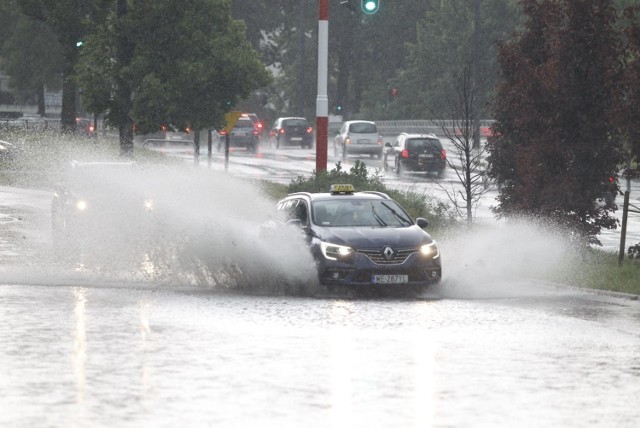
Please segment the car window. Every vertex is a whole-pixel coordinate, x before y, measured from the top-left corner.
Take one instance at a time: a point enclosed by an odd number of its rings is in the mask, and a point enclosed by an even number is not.
[[[313,207],[313,215],[314,223],[326,227],[405,227],[413,224],[413,222],[399,205],[391,200],[335,199],[337,200],[319,201],[314,202]]]
[[[283,126],[287,127],[288,126],[292,126],[290,127],[296,126],[303,127],[307,127],[307,121],[304,119],[290,119],[283,121]]]
[[[431,148],[438,148],[439,143],[438,140],[423,138],[414,138],[407,141],[407,149],[412,150],[417,150]]]
[[[234,127],[237,128],[252,128],[254,127],[253,122],[249,119],[239,119],[236,123]]]
[[[352,123],[349,128],[349,132],[354,133],[377,133],[377,128],[375,124],[367,123]]]

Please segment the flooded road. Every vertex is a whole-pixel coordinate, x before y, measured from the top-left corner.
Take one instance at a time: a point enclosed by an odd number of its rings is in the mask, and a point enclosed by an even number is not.
[[[229,295],[201,291],[94,282],[85,286],[1,285],[0,293],[0,425],[16,427],[49,426],[262,426],[277,427],[578,426],[636,427],[640,412],[640,309],[638,302],[531,285],[522,296],[484,299],[358,300]]]
[[[146,264],[134,264],[137,246],[129,247],[115,228],[111,241],[93,240],[94,250],[83,264],[61,261],[51,242],[51,192],[0,188],[0,427],[156,427],[160,426],[271,427],[493,427],[497,426],[636,427],[640,412],[640,303],[623,296],[601,295],[533,279],[543,271],[565,268],[563,256],[568,252],[561,238],[535,224],[502,224],[456,238],[438,236],[445,267],[442,287],[417,298],[295,297],[268,288],[249,294],[220,289],[220,281],[200,283],[188,275],[203,256],[231,267],[248,258],[254,266],[275,267],[303,278],[304,258],[297,249],[288,255],[260,245],[254,234],[271,205],[237,182],[211,191],[200,176],[160,174],[154,179],[174,202],[161,231],[171,239],[182,235],[201,237],[204,221],[214,229],[179,255],[193,257],[181,263],[172,254],[158,261],[177,275],[143,275]],[[267,280],[258,269],[251,280],[254,285]]]

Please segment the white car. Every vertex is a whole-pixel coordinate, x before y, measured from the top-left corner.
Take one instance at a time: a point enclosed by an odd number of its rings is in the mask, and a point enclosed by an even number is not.
[[[379,160],[382,156],[384,148],[383,141],[379,133],[376,123],[371,121],[354,120],[344,122],[334,140],[334,156],[339,157],[346,158],[347,155],[354,154],[368,154],[371,156],[376,156]]]

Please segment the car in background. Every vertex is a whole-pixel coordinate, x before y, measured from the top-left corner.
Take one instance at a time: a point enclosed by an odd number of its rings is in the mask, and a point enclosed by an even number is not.
[[[386,194],[372,191],[356,192],[351,184],[333,184],[328,193],[293,193],[278,202],[277,207],[285,224],[300,227],[316,262],[320,284],[334,290],[338,287],[355,287],[361,290],[391,287],[420,291],[440,281],[442,275],[440,251],[436,242],[424,229],[429,224],[425,218],[418,218],[414,221],[400,205]]]
[[[82,118],[78,117],[76,120],[76,132],[84,136],[91,137],[96,137],[97,133],[96,126],[93,119]]]
[[[441,178],[447,163],[446,152],[441,143],[435,134],[418,134],[402,133],[396,138],[394,142],[385,144],[386,149],[384,154],[383,165],[385,172],[391,167],[398,175],[404,171],[427,172],[427,173],[434,172]]]
[[[313,129],[306,118],[300,117],[280,117],[275,121],[270,133],[270,135],[275,141],[276,148],[279,148],[284,145],[299,145],[303,148],[311,148],[313,145],[314,136],[313,135]]]
[[[359,155],[366,154],[377,157],[379,160],[382,156],[384,148],[383,141],[379,133],[376,123],[371,121],[354,120],[344,122],[334,139],[334,156],[344,159],[349,155]]]
[[[259,132],[259,136],[262,136],[262,134],[264,130],[264,125],[263,123],[255,113],[242,113],[241,118],[249,118],[253,123],[255,127],[258,131]]]
[[[112,233],[116,231],[123,231],[127,226],[139,231],[139,221],[144,220],[153,209],[153,201],[150,195],[142,195],[138,190],[142,181],[142,168],[134,161],[107,161],[85,162],[72,161],[61,183],[55,184],[51,207],[52,221],[52,232],[54,244],[75,243],[86,241],[102,233]]]
[[[251,152],[257,152],[259,144],[260,132],[252,120],[248,117],[240,117],[229,134],[229,147],[242,147]],[[218,151],[220,151],[222,147],[224,147],[227,136],[227,130],[220,130],[219,133]]]

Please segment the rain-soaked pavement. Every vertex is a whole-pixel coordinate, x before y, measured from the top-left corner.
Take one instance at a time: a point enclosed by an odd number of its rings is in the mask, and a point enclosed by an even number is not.
[[[336,296],[307,297],[286,295],[268,288],[249,293],[222,292],[190,276],[138,275],[144,264],[120,266],[114,258],[106,266],[90,257],[78,264],[51,251],[49,210],[51,194],[0,187],[0,426],[21,427],[113,426],[330,427],[418,427],[571,426],[636,427],[640,418],[640,302],[621,296],[600,295],[530,279],[531,273],[557,267],[566,248],[552,236],[531,225],[502,225],[504,233],[492,231],[458,240],[439,237],[446,274],[441,288],[421,297],[348,298]],[[259,201],[252,200],[253,213],[242,215],[234,204],[226,208],[217,200],[206,201],[201,188],[194,192],[209,210],[190,209],[172,214],[179,219],[168,228],[197,224],[195,213],[207,212],[216,225],[216,213],[225,213],[226,235],[213,234],[204,254],[216,258],[221,253],[262,257],[272,266],[269,251],[240,235],[263,220]],[[289,270],[302,271],[304,266],[292,263]],[[196,258],[201,247],[186,252]],[[194,268],[183,261],[176,269]],[[106,256],[107,248],[92,256]],[[247,196],[250,190],[233,191]],[[117,254],[127,248],[111,248]]]

